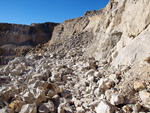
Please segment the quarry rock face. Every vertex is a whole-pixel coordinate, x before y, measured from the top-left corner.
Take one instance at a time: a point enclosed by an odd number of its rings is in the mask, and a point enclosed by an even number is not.
[[[31,50],[31,49],[39,44],[43,44],[49,41],[51,38],[53,31],[54,27],[58,24],[54,23],[46,22],[48,23],[38,24],[31,24],[30,26],[24,25],[11,24],[5,23],[0,23],[0,56],[2,57],[0,63],[1,64],[7,64],[8,61],[13,59],[16,56],[20,56],[24,55]]]
[[[22,45],[30,45],[35,46],[39,44],[43,44],[50,40],[52,35],[52,34],[54,27],[58,24],[52,23],[35,24],[33,24],[29,25],[31,26],[24,25],[10,24],[4,23],[0,23],[0,46],[7,44]]]
[[[16,54],[22,53],[26,53],[25,56],[19,56],[7,63],[9,64],[0,67],[0,112],[8,112],[13,113],[17,112],[22,113],[47,113],[49,112],[58,113],[127,113],[150,112],[150,68],[150,59],[149,52],[150,48],[149,43],[150,23],[149,19],[150,8],[149,10],[150,2],[147,0],[110,0],[106,7],[97,11],[88,11],[81,17],[65,21],[54,28],[53,34],[51,40],[47,43],[37,46],[28,52],[24,50],[18,51],[17,46],[10,44],[1,47],[0,55],[8,52],[13,55],[15,51],[11,47],[16,48]],[[38,28],[42,28],[41,25],[32,24],[31,26]],[[42,31],[46,30],[44,27]],[[2,56],[0,62],[3,58]]]
[[[63,23],[57,26],[54,30],[54,34],[51,41],[49,41],[50,46],[51,45],[57,45],[57,47],[61,45],[64,41],[64,40],[68,40],[73,36],[77,34],[84,34],[88,33],[93,36],[89,40],[93,42],[93,43],[89,45],[84,55],[95,57],[97,60],[101,60],[105,59],[108,62],[112,64],[112,66],[117,67],[119,63],[119,65],[129,65],[136,60],[140,60],[144,58],[150,56],[148,55],[150,47],[150,46],[148,46],[150,42],[149,41],[149,22],[150,24],[149,18],[148,20],[150,14],[149,9],[150,4],[148,0],[143,1],[125,0],[120,1],[116,0],[110,0],[110,1],[106,7],[97,11],[86,12],[82,17],[64,21]],[[140,6],[140,11],[139,9]]]

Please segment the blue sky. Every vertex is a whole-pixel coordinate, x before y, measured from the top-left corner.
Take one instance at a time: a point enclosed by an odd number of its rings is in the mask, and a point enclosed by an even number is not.
[[[76,18],[82,16],[86,11],[97,10],[102,8],[106,6],[109,1],[110,0],[0,0],[0,23],[7,23],[24,24],[29,25],[32,23],[38,23],[51,22],[62,23],[64,20],[69,19]]]

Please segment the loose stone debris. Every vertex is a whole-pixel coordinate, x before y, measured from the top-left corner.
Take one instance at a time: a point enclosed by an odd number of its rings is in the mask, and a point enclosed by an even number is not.
[[[50,44],[48,43],[41,47],[35,48],[24,56],[15,58],[14,60],[8,62],[8,64],[0,67],[0,113],[75,113],[127,113],[150,112],[150,57],[148,57],[147,52],[149,52],[150,27],[149,22],[150,15],[148,11],[150,2],[147,0],[123,0],[118,2],[118,0],[110,0],[110,1],[106,8],[98,11],[87,12],[83,17],[76,19],[68,20],[56,27]],[[146,5],[141,5],[138,14],[139,4],[144,4]],[[140,16],[145,14],[147,16]],[[126,18],[128,14],[129,18]],[[93,44],[92,41],[96,41]]]
[[[0,112],[8,112],[12,113],[16,112],[25,113],[37,113],[35,112],[44,113],[54,112],[63,113],[67,112],[88,113],[114,113],[115,111],[120,113],[123,112],[133,112],[148,111],[149,106],[150,104],[149,99],[150,95],[147,89],[148,86],[141,81],[137,81],[136,78],[135,81],[127,82],[127,81],[134,78],[133,77],[123,80],[126,73],[122,75],[120,74],[113,74],[113,72],[109,72],[103,68],[107,73],[102,75],[99,71],[101,68],[101,66],[97,65],[97,69],[86,68],[85,65],[83,66],[87,59],[91,62],[95,62],[95,60],[90,58],[85,58],[84,56],[78,56],[78,59],[75,64],[71,61],[77,58],[75,57],[65,57],[62,59],[55,57],[48,57],[44,55],[41,57],[41,53],[36,54],[30,54],[25,57],[18,57],[13,60],[9,62],[7,66],[3,66],[0,70],[1,77],[0,100]],[[48,56],[54,56],[50,52]],[[88,65],[89,68],[92,65]],[[130,96],[126,95],[130,93]],[[83,68],[79,71],[77,70]],[[126,81],[126,85],[124,85]],[[16,71],[13,70],[20,70]]]

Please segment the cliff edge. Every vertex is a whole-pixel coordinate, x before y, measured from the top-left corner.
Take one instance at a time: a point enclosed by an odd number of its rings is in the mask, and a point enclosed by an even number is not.
[[[8,61],[13,59],[16,56],[20,56],[24,55],[29,51],[39,44],[43,44],[47,42],[51,39],[54,27],[59,24],[55,23],[52,23],[48,22],[47,23],[37,24],[31,24],[30,26],[26,25],[11,24],[5,23],[0,23],[0,64],[7,64]]]
[[[150,8],[150,2],[147,0],[142,1],[140,0],[121,0],[123,1],[115,0],[110,0],[110,1],[106,7],[97,11],[89,11],[87,12],[81,17],[65,21],[54,29],[54,33],[51,40],[49,41],[49,45],[51,46],[53,45],[58,47],[60,44],[63,48],[65,47],[61,45],[61,42],[64,43],[66,39],[67,40],[71,39],[71,37],[82,34],[86,34],[90,35],[90,36],[85,37],[93,43],[89,44],[91,45],[87,44],[89,46],[84,50],[85,56],[92,56],[98,60],[105,60],[112,65],[112,66],[117,67],[120,65],[130,65],[135,61],[139,61],[149,56],[149,51],[150,47],[149,44],[150,42],[149,37],[150,11],[149,6]]]
[[[106,7],[97,11],[87,11],[82,17],[66,20],[62,23],[54,27],[52,34],[52,36],[48,42],[37,46],[24,55],[26,56],[18,57],[8,62],[8,64],[0,67],[0,112],[5,113],[69,113],[127,113],[150,112],[150,51],[150,0],[110,0]],[[51,32],[50,27],[47,27],[43,24],[39,25],[33,24],[27,30],[30,35],[26,41],[21,41],[25,38],[19,38],[22,40],[14,42],[17,44],[7,44],[1,46],[1,54],[7,52],[2,48],[9,47],[9,53],[13,54],[12,47],[16,48],[21,44],[29,44],[25,42],[33,42],[33,45],[39,41],[28,41],[29,38],[34,39],[34,34],[41,35],[42,39],[47,33]],[[39,29],[43,29],[38,32],[36,31]],[[24,53],[27,51],[19,51]]]

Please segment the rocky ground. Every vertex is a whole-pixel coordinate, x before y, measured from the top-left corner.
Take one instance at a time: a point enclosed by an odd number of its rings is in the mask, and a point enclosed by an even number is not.
[[[97,11],[88,11],[81,17],[65,21],[61,24],[57,25],[56,27],[52,26],[52,30],[46,27],[48,33],[52,33],[49,42],[45,44],[39,45],[32,49],[27,53],[24,48],[17,50],[17,46],[2,46],[0,49],[0,54],[18,54],[18,56],[13,60],[8,62],[8,64],[0,67],[0,113],[127,113],[150,112],[150,56],[149,52],[150,48],[150,12],[149,8],[150,4],[149,0],[111,0],[106,7]],[[39,25],[34,25],[33,23],[32,27],[34,26],[38,28],[42,25],[43,31],[36,33],[41,33],[45,32],[45,28],[43,24]],[[37,29],[30,28],[31,34]],[[10,47],[16,48],[13,52]],[[0,57],[0,62],[3,60]],[[15,30],[14,34],[16,34]]]
[[[80,47],[75,47],[66,52],[61,52],[63,49],[58,52],[52,52],[47,48],[40,49],[39,51],[32,52],[24,57],[17,57],[11,61],[7,65],[0,68],[0,109],[0,113],[18,113],[34,113],[38,112],[41,113],[50,113],[48,112],[57,113],[114,113],[148,112],[150,107],[150,102],[149,98],[150,96],[149,73],[149,58],[146,59],[140,62],[135,63],[130,66],[124,66],[120,67],[116,70],[109,68],[109,64],[105,61],[98,61],[91,57],[83,57],[84,50]],[[141,76],[146,74],[146,76]]]

